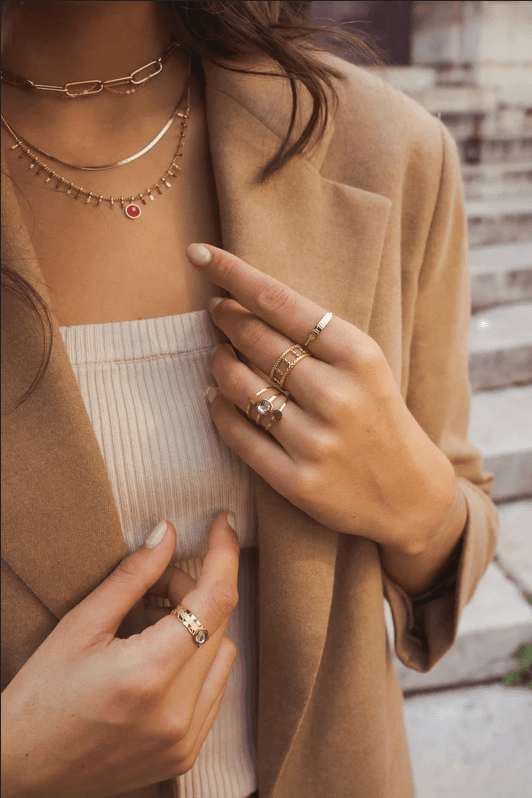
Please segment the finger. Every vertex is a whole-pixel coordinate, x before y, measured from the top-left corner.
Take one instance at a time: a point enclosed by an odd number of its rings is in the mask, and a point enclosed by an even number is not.
[[[186,760],[180,762],[179,767],[175,772],[175,776],[180,776],[187,772],[192,768],[198,757],[200,751],[214,723],[216,717],[220,709],[226,690],[227,685],[224,685],[211,708],[204,722],[195,744],[191,753]]]
[[[148,596],[153,596],[162,599],[168,599],[174,606],[180,602],[184,596],[196,586],[196,580],[180,568],[170,565],[158,580],[150,588],[148,592]],[[176,601],[175,596],[179,597]]]
[[[242,305],[293,342],[304,344],[311,331],[327,311],[323,308],[295,291],[278,280],[254,268],[239,258],[224,250],[209,244],[191,244],[186,251],[187,256],[198,270],[207,276],[209,280],[225,289]],[[365,332],[334,315],[331,320],[315,340],[309,344],[309,350],[318,358],[332,364],[342,364],[347,362],[351,355],[349,342],[364,344]],[[198,248],[207,250],[211,256],[207,262],[200,262],[195,258]]]
[[[166,522],[166,531],[155,547],[151,548],[144,544],[134,552],[124,558],[109,576],[63,618],[65,624],[89,628],[93,640],[102,635],[114,637],[124,617],[142,597],[150,587],[161,577],[168,565],[175,550],[176,540],[175,528]]]
[[[208,548],[196,586],[184,596],[181,603],[196,616],[211,636],[228,618],[238,601],[238,593],[237,580],[240,548],[236,534],[227,522],[227,512],[217,515],[209,531]],[[145,655],[170,669],[171,674],[177,674],[197,651],[198,647],[190,633],[179,619],[172,615],[168,615],[152,626],[144,630],[139,637],[139,644],[144,647]],[[210,645],[208,640],[204,645]]]
[[[228,637],[223,637],[219,648],[210,668],[206,674],[192,708],[192,716],[190,726],[186,738],[187,745],[193,745],[193,752],[198,750],[205,738],[208,731],[212,725],[216,713],[212,712],[214,706],[219,706],[218,700],[223,696],[237,653],[234,643]],[[205,725],[210,718],[210,722],[206,730]]]
[[[209,302],[208,307],[214,322],[223,332],[238,351],[268,377],[278,357],[292,345],[291,341],[232,299],[221,299],[217,297],[218,303]],[[336,368],[313,357],[304,357],[294,366],[285,379],[283,386],[305,411],[312,413],[314,394],[321,392],[321,386],[325,386],[335,379]],[[211,367],[219,386],[222,387],[215,368],[217,361],[224,357],[227,362],[227,352],[232,352],[226,345],[214,349],[211,358]],[[235,376],[238,376],[237,367],[235,362]]]
[[[270,400],[274,409],[278,409],[286,402],[281,419],[270,426],[269,431],[292,458],[306,453],[308,438],[306,431],[311,434],[315,424],[306,411],[300,407],[292,397],[287,397],[278,387],[271,387],[245,364],[237,358],[233,350],[227,345],[223,345],[212,354],[211,361],[211,369],[220,392],[246,414],[251,396],[266,388],[260,395],[259,400]],[[256,408],[250,408],[251,419],[246,415],[253,431],[257,426],[254,420],[258,421],[263,429],[268,425],[268,416],[261,418]],[[307,406],[311,404],[307,398]]]
[[[222,438],[227,445],[278,492],[287,497],[287,486],[294,485],[296,476],[296,465],[289,452],[240,414],[233,403],[218,390],[210,407],[211,416]]]

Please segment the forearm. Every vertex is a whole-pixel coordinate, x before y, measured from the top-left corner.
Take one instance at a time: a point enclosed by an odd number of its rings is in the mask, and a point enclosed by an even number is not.
[[[391,546],[380,544],[382,566],[391,579],[413,597],[423,594],[438,583],[447,565],[451,561],[460,543],[467,519],[467,507],[465,498],[457,482],[455,482],[455,491],[451,507],[438,530],[427,535],[426,544],[420,551],[414,554]]]

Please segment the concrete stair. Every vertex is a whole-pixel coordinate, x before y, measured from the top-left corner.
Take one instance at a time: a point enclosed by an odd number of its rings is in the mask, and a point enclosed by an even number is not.
[[[423,675],[403,666],[394,654],[394,661],[403,691],[444,689],[498,678],[519,665],[513,654],[519,646],[532,640],[532,550],[532,130],[528,100],[502,101],[500,89],[489,84],[475,85],[471,69],[420,66],[378,68],[393,85],[411,95],[448,127],[456,142],[461,161],[468,227],[472,314],[469,333],[469,360],[472,401],[468,440],[482,453],[484,470],[495,474],[491,498],[496,502],[500,521],[500,535],[496,554],[463,612],[455,645],[431,671]],[[385,614],[389,638],[393,648],[393,626],[389,607],[385,601]],[[452,794],[453,774],[443,795]],[[476,154],[478,163],[465,162]],[[432,767],[427,784],[434,782]],[[432,695],[449,696],[448,691]]]
[[[509,305],[504,305],[485,310],[473,315],[470,322],[469,343],[469,374],[473,391],[523,384],[532,383],[532,302],[523,302]]]
[[[478,199],[466,201],[466,212],[468,220],[469,245],[474,247],[511,242],[529,242],[532,237],[532,192],[518,196],[510,196],[499,198]]]
[[[510,387],[494,390],[477,392],[473,396],[468,439],[482,452],[484,470],[494,472],[495,478],[491,498],[499,502],[532,496],[532,385],[517,387]]]
[[[516,649],[526,641],[532,641],[532,607],[512,580],[506,577],[496,563],[492,562],[481,580],[473,597],[463,610],[455,643],[443,658],[428,672],[420,673],[403,665],[394,652],[393,656],[395,668],[403,691],[413,691],[467,683],[477,683],[506,673],[517,668],[514,656]],[[393,621],[389,607],[385,602],[385,617],[389,641],[392,648],[394,639]]]
[[[532,242],[524,242],[471,248],[469,252],[469,268],[471,280],[471,289],[472,309],[474,313],[494,306],[517,302],[532,301]]]
[[[532,194],[532,160],[526,160],[515,162],[497,162],[493,163],[483,162],[476,164],[462,164],[462,174],[466,198],[470,200],[479,199],[489,199],[495,197],[528,195]]]

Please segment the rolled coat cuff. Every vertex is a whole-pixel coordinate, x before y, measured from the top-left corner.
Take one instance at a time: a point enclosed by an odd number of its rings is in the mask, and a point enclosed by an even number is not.
[[[395,630],[395,650],[399,659],[404,665],[420,672],[427,672],[440,660],[456,641],[462,610],[472,597],[495,552],[499,530],[499,520],[495,506],[485,491],[463,477],[457,477],[457,488],[452,506],[442,529],[450,528],[462,514],[464,503],[467,509],[467,519],[458,544],[451,559],[435,585],[425,593],[414,597],[410,596],[382,570],[384,594],[390,605]]]

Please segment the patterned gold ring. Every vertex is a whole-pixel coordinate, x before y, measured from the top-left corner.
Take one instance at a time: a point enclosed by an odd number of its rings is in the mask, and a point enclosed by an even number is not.
[[[175,616],[185,627],[189,631],[198,647],[200,647],[209,639],[209,633],[203,626],[197,617],[189,610],[180,604],[172,610],[170,614]]]
[[[277,359],[273,365],[268,378],[278,387],[283,388],[286,379],[288,375],[299,361],[306,357],[311,357],[310,353],[300,344],[295,344],[286,349]]]
[[[312,341],[316,338],[329,322],[333,316],[332,312],[327,312],[320,320],[312,330],[309,335],[307,339],[303,345],[305,347]]]

